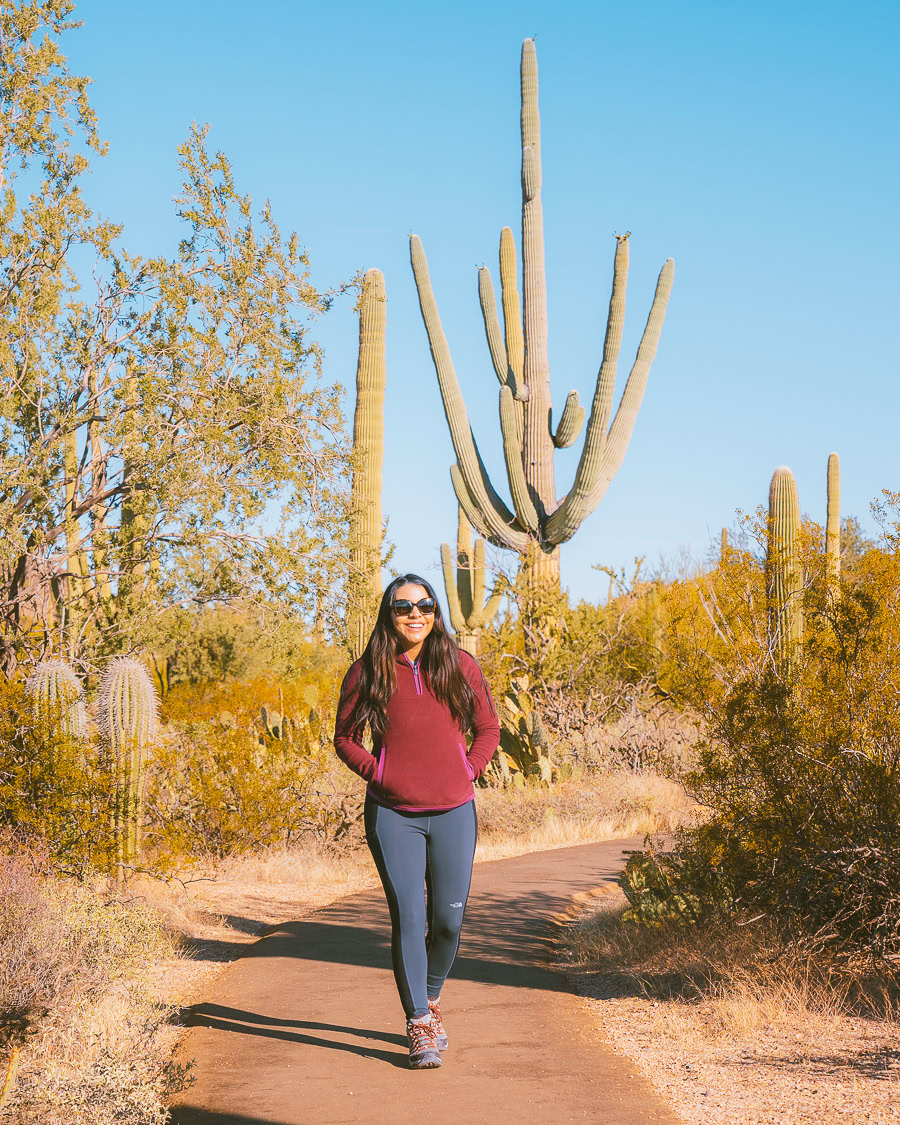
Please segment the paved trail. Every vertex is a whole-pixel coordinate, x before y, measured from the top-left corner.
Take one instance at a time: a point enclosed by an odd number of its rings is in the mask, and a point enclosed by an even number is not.
[[[172,1109],[175,1125],[514,1125],[554,1125],[586,1121],[606,1125],[677,1125],[677,1121],[633,1068],[603,1044],[561,973],[547,967],[553,959],[551,914],[566,910],[574,895],[611,880],[623,865],[622,848],[639,846],[639,839],[567,848],[476,865],[459,956],[444,990],[442,1004],[451,1047],[440,1070],[413,1072],[407,1069],[404,1022],[390,969],[389,918],[381,890],[349,897],[298,922],[285,924],[255,945],[217,979],[217,1002],[195,1006],[179,1057],[194,1060],[197,1081]]]

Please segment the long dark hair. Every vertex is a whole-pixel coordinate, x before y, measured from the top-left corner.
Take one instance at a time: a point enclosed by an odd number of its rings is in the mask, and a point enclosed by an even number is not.
[[[383,737],[387,726],[386,708],[397,687],[396,659],[401,650],[399,634],[395,628],[392,604],[396,590],[403,585],[414,584],[423,587],[435,604],[433,627],[424,642],[420,657],[420,666],[427,684],[436,699],[445,705],[462,731],[470,731],[475,725],[475,695],[460,667],[458,646],[446,630],[437,597],[431,585],[419,575],[408,573],[394,579],[384,592],[374,628],[360,660],[361,668],[357,686],[357,698],[351,717],[352,728],[361,735],[367,724],[375,737]]]

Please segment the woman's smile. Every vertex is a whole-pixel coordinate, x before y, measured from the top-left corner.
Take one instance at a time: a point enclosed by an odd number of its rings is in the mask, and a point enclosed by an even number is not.
[[[393,617],[394,626],[400,638],[402,649],[410,660],[417,660],[425,640],[434,626],[434,613],[423,614],[416,603],[430,597],[426,589],[416,584],[405,584],[396,589],[393,596],[393,603],[404,601],[412,603],[409,614]]]

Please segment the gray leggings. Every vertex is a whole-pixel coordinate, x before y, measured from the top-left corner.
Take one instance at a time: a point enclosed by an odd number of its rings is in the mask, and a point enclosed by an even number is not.
[[[402,812],[383,807],[367,797],[365,807],[366,838],[385,890],[392,923],[392,964],[400,997],[407,1019],[428,1014],[427,999],[438,997],[457,953],[462,922],[470,884],[477,833],[477,823],[474,800],[451,810],[428,814]]]

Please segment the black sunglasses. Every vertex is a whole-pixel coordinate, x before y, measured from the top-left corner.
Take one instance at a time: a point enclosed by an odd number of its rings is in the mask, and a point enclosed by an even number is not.
[[[431,598],[426,598],[414,603],[405,599],[399,599],[392,602],[392,608],[395,615],[399,617],[404,617],[410,615],[414,606],[424,615],[432,615],[435,611],[435,601]]]

